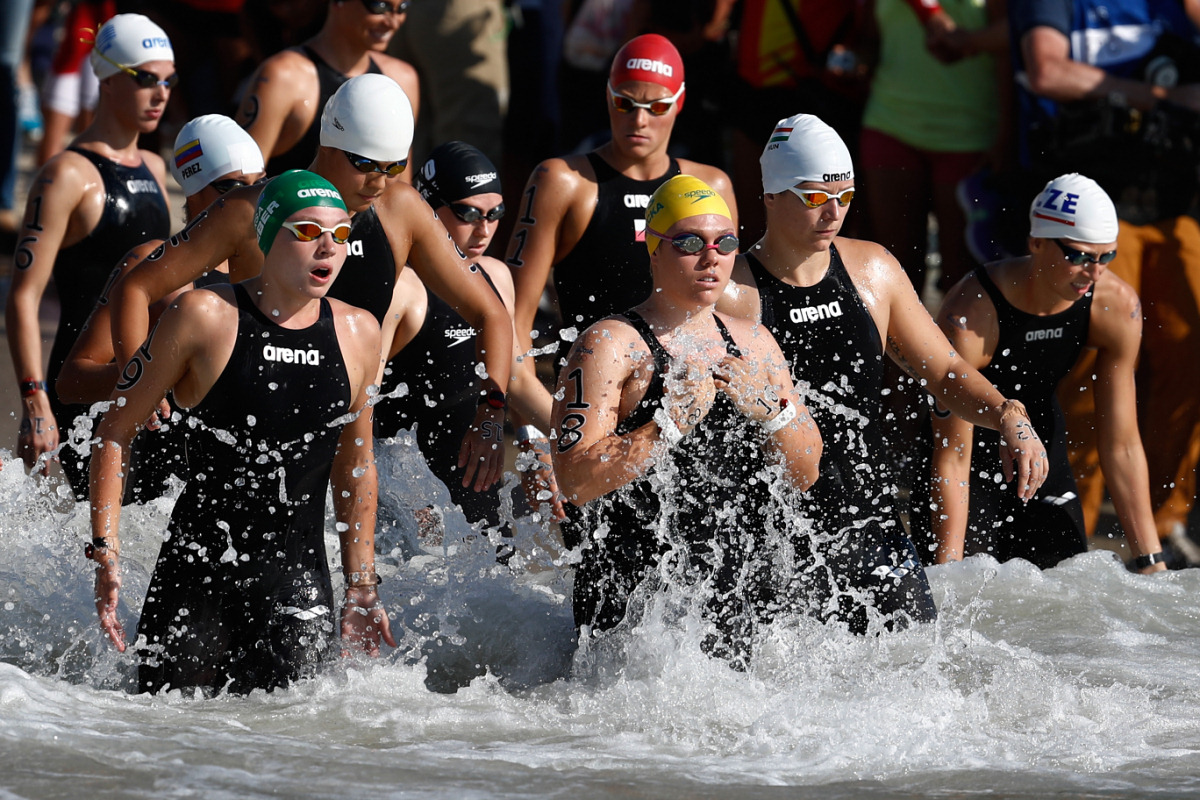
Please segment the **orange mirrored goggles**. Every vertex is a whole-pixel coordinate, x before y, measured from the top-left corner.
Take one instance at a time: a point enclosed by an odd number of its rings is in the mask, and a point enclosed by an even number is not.
[[[318,239],[323,233],[327,232],[331,234],[335,243],[340,244],[345,244],[351,234],[351,224],[347,222],[339,224],[331,228],[324,227],[313,221],[299,220],[297,221],[289,221],[282,223],[282,227],[292,232],[301,242],[308,242]]]

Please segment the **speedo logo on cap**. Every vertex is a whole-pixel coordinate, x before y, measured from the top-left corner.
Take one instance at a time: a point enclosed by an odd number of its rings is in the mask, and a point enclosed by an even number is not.
[[[467,176],[464,180],[473,188],[474,188],[492,181],[496,179],[497,175],[496,171]]]
[[[660,61],[644,58],[629,58],[625,65],[626,69],[631,70],[638,70],[650,72],[662,75],[666,77],[673,77],[673,66]]]
[[[690,198],[693,204],[709,198],[715,197],[716,193],[710,189],[698,189],[686,192],[682,195],[685,197]]]

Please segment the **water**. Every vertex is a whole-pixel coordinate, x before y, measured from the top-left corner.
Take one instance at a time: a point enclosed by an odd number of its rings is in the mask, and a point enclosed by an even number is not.
[[[519,528],[511,567],[495,565],[493,544],[447,513],[445,536],[420,535],[402,498],[410,488],[443,492],[403,441],[380,449],[383,506],[379,542],[382,591],[402,646],[376,661],[349,659],[284,692],[207,699],[176,693],[153,697],[129,695],[135,664],[102,641],[92,608],[90,570],[80,547],[87,536],[87,507],[42,492],[5,454],[0,492],[0,798],[514,797],[715,798],[1096,797],[1194,797],[1200,795],[1199,570],[1148,577],[1131,575],[1104,552],[1091,552],[1048,572],[979,558],[929,571],[941,615],[936,624],[868,640],[804,620],[784,620],[765,633],[751,671],[742,674],[700,654],[703,623],[684,609],[687,597],[655,597],[641,626],[572,659],[568,556],[530,520]],[[164,502],[126,510],[124,620],[131,631],[170,505]]]

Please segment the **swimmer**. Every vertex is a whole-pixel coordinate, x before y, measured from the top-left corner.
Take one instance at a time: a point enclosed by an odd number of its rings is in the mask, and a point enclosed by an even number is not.
[[[446,484],[454,503],[462,507],[469,523],[485,519],[492,528],[501,525],[499,491],[473,492],[466,487],[451,443],[460,439],[475,417],[477,400],[473,386],[475,365],[472,345],[476,332],[446,303],[428,291],[414,272],[406,271],[398,282],[385,325],[396,325],[383,385],[382,399],[374,408],[376,436],[389,437],[416,424],[419,448],[434,474]],[[497,167],[473,145],[454,141],[438,146],[415,173],[413,184],[437,215],[458,248],[476,265],[510,312],[513,306],[512,277],[502,262],[485,255],[505,210]],[[516,359],[509,395],[514,418],[531,422],[516,425],[518,445],[549,461],[549,448],[544,430],[549,430],[552,398],[533,373],[532,359]],[[561,500],[548,470],[525,470],[528,500],[536,510],[540,493],[548,491],[554,516],[561,516]],[[391,397],[400,382],[408,387],[404,397]]]
[[[89,61],[101,85],[94,121],[62,152],[50,159],[34,177],[20,231],[6,311],[10,350],[24,403],[17,448],[27,467],[49,473],[49,461],[56,453],[76,499],[87,498],[87,457],[68,445],[78,418],[88,415],[88,406],[63,402],[54,386],[60,367],[103,290],[115,264],[137,243],[168,236],[170,225],[165,193],[165,167],[160,156],[138,147],[138,135],[156,131],[177,80],[172,46],[160,27],[138,14],[119,14],[100,27]],[[38,312],[49,280],[53,279],[61,305],[58,327],[44,373]],[[81,430],[77,445],[82,447],[88,433]]]
[[[119,651],[127,646],[116,608],[121,584],[120,500],[132,437],[168,391],[191,414],[188,436],[188,482],[175,506],[147,594],[138,630],[139,692],[195,688],[242,693],[281,687],[312,673],[334,648],[333,593],[324,543],[325,496],[332,485],[345,581],[340,630],[345,646],[377,655],[380,641],[395,646],[379,595],[373,554],[377,493],[367,389],[377,373],[379,327],[366,313],[326,296],[345,260],[351,217],[334,185],[311,173],[294,170],[272,181],[262,193],[253,224],[264,258],[261,275],[240,283],[185,292],[161,318],[152,334],[127,364],[100,424],[91,467],[92,541],[87,553],[97,564],[95,593],[100,625]]]
[[[255,141],[230,118],[215,114],[198,117],[183,126],[176,137],[171,166],[172,175],[185,194],[184,223],[190,223],[209,205],[229,191],[258,183],[264,176],[263,158]],[[106,291],[101,297],[65,361],[56,383],[58,394],[67,402],[88,404],[108,399],[120,373],[112,344],[110,310]],[[110,277],[110,283],[130,271],[147,256],[157,250],[164,240],[152,239],[131,250]],[[222,261],[195,282],[199,286],[230,281],[228,264]],[[181,287],[155,304],[155,319],[185,289]]]
[[[561,373],[554,413],[554,464],[560,487],[574,508],[563,532],[570,546],[583,548],[574,583],[575,622],[582,639],[620,624],[636,587],[665,565],[666,554],[677,551],[686,584],[712,587],[704,609],[721,631],[710,652],[744,663],[745,634],[763,611],[754,581],[745,578],[761,568],[752,558],[765,539],[765,508],[770,502],[768,467],[780,464],[786,485],[805,491],[817,478],[822,444],[815,426],[795,392],[781,350],[764,327],[714,311],[731,273],[738,245],[733,217],[721,195],[697,178],[684,175],[669,179],[651,196],[645,216],[652,286],[647,300],[632,309],[594,324],[577,340]]]
[[[667,151],[673,126],[685,99],[683,61],[674,46],[662,36],[647,33],[626,43],[613,59],[606,96],[612,140],[586,154],[549,159],[538,165],[529,179],[520,204],[506,259],[513,275],[516,296],[514,320],[522,352],[531,352],[535,316],[549,277],[553,277],[564,328],[582,331],[599,319],[622,312],[643,301],[650,291],[651,280],[642,251],[645,242],[644,215],[646,199],[667,179],[682,172],[697,176],[721,195],[733,209],[733,194],[728,176],[721,169],[670,156]]]
[[[512,319],[479,270],[472,267],[455,248],[446,231],[416,190],[394,179],[406,170],[414,122],[403,90],[387,76],[368,74],[349,79],[333,95],[322,114],[321,143],[310,170],[328,179],[345,199],[352,218],[352,233],[347,245],[347,261],[329,295],[365,310],[385,323],[396,282],[410,265],[430,290],[447,301],[478,333],[475,339],[478,409],[459,451],[459,465],[475,490],[482,491],[498,481],[504,464],[503,427],[512,358]],[[137,265],[110,290],[114,346],[118,362],[125,364],[148,334],[150,305],[206,273],[212,265],[228,260],[231,281],[238,282],[258,274],[263,257],[254,240],[253,217],[263,185],[235,189],[220,197],[191,223],[190,227]],[[375,381],[381,380],[385,356],[391,349],[386,328]]]
[[[937,321],[957,352],[1007,396],[1025,403],[1036,428],[1049,440],[1050,476],[1029,503],[1021,503],[1001,485],[979,478],[995,460],[998,436],[936,406],[933,411],[932,514],[920,527],[932,526],[938,564],[976,553],[988,553],[1001,561],[1022,557],[1045,569],[1088,549],[1080,498],[1067,456],[1065,425],[1055,391],[1084,348],[1095,348],[1096,427],[1101,462],[1114,505],[1139,572],[1165,570],[1151,506],[1146,459],[1137,423],[1134,371],[1141,340],[1141,303],[1133,289],[1106,266],[1117,254],[1118,220],[1113,202],[1097,183],[1079,174],[1067,174],[1050,181],[1030,205],[1030,255],[977,268],[948,293]]]
[[[330,0],[324,25],[313,38],[296,47],[286,49],[265,60],[251,78],[235,118],[258,143],[268,161],[267,172],[271,177],[289,169],[307,169],[317,152],[321,136],[321,111],[339,87],[349,78],[364,74],[382,74],[394,80],[408,97],[414,118],[417,114],[419,82],[415,68],[385,52],[394,33],[403,22],[410,0]]]
[[[815,116],[800,114],[779,121],[761,156],[767,231],[735,265],[732,282],[717,309],[747,320],[760,321],[778,339],[805,404],[810,408],[825,443],[820,480],[805,500],[805,513],[827,534],[841,532],[852,539],[842,550],[849,555],[835,567],[836,585],[825,589],[849,603],[835,614],[856,630],[865,630],[870,607],[925,621],[936,614],[918,555],[894,507],[895,488],[882,455],[884,356],[891,358],[956,413],[1003,433],[1002,467],[1021,501],[1029,501],[1046,477],[1045,449],[1019,403],[1007,400],[955,351],[926,311],[895,258],[875,243],[838,236],[855,194],[854,169],[849,152],[838,133]],[[868,602],[850,601],[855,596],[868,598]]]

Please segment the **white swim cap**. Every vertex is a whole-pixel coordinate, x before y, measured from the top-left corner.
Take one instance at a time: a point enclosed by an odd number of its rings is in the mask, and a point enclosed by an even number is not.
[[[342,84],[326,104],[321,120],[320,145],[338,149],[380,162],[388,163],[406,160],[413,140],[414,122],[410,101],[397,83],[384,75],[369,73],[351,78]]]
[[[760,158],[764,193],[780,193],[802,182],[830,183],[854,178],[853,165],[849,150],[835,130],[814,115],[798,114],[778,122]]]
[[[148,18],[139,14],[128,13],[116,15],[103,24],[97,33],[95,43],[90,58],[93,69],[100,81],[122,71],[121,66],[134,67],[153,61],[174,61],[173,48],[164,30]]]
[[[1119,226],[1113,202],[1100,186],[1090,179],[1075,172],[1052,179],[1033,200],[1030,210],[1030,236],[1042,238],[1065,238],[1085,243],[1108,244],[1117,240]]]
[[[187,196],[193,195],[224,174],[240,171],[247,174],[264,172],[264,161],[260,150],[254,139],[231,119],[218,113],[195,118],[182,127],[175,141],[174,157],[171,162],[172,174]]]

